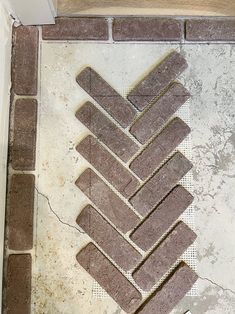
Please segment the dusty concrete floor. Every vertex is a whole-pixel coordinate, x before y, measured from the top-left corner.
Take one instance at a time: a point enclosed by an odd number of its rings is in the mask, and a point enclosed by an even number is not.
[[[179,79],[188,88],[192,95],[189,105],[192,134],[192,160],[194,164],[192,185],[195,198],[194,207],[196,212],[195,229],[198,236],[197,243],[197,271],[200,277],[198,281],[198,296],[186,296],[172,313],[181,314],[190,309],[193,314],[210,313],[210,314],[235,313],[235,249],[233,242],[235,223],[235,195],[233,191],[235,184],[235,106],[234,102],[235,90],[235,50],[232,45],[200,44],[175,45],[161,44],[135,44],[53,43],[43,42],[41,46],[40,111],[39,116],[37,166],[37,214],[35,218],[35,247],[33,267],[33,313],[94,314],[116,314],[124,313],[110,297],[100,299],[94,298],[94,286],[93,281],[86,272],[81,269],[75,258],[76,254],[89,239],[77,229],[75,220],[81,209],[88,203],[83,193],[78,190],[74,183],[78,176],[88,165],[75,149],[76,144],[89,132],[75,117],[75,111],[90,97],[78,87],[75,78],[82,68],[88,65],[93,67],[113,86],[122,93],[142,75],[143,71],[154,65],[163,56],[173,49],[180,51],[189,63],[189,67]]]

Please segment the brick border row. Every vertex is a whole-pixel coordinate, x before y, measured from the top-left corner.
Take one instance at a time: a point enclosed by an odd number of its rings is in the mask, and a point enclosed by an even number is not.
[[[114,42],[129,41],[157,41],[190,42],[231,41],[235,41],[235,19],[229,18],[197,18],[189,19],[185,18],[143,17],[126,17],[114,18],[110,20],[103,18],[76,18],[61,17],[56,19],[56,25],[43,26],[42,37],[45,40],[113,40]]]
[[[33,246],[34,193],[35,189],[35,178],[34,174],[36,158],[37,109],[38,63],[39,33],[38,26],[21,26],[13,28],[12,51],[12,76],[10,130],[9,155],[9,166],[14,170],[9,179],[6,224],[5,248],[12,253],[6,259],[5,267],[6,271],[4,301],[5,310],[9,314],[14,313],[17,307],[21,313],[29,314],[31,299],[31,250]],[[178,42],[202,42],[235,41],[235,20],[226,18],[179,19],[175,18],[140,18],[136,17],[114,18],[67,18],[62,17],[56,19],[56,24],[42,27],[42,40],[84,40],[124,42],[129,41],[148,41],[163,42],[167,41]]]
[[[27,314],[31,313],[31,294],[32,260],[31,251],[33,248],[34,236],[33,232],[34,216],[35,180],[36,149],[37,131],[37,117],[38,105],[37,101],[38,87],[38,63],[39,31],[37,27],[32,26],[28,27],[21,26],[19,27],[13,27],[12,34],[11,88],[9,145],[8,162],[10,173],[8,177],[5,238],[5,249],[7,253],[5,257],[5,263],[4,267],[5,271],[3,298],[3,313],[11,314],[18,313],[23,313]]]

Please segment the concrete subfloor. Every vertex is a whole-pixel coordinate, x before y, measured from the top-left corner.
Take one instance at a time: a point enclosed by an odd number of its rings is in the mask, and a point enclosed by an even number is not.
[[[89,65],[95,69],[114,87],[123,94],[126,88],[133,86],[143,73],[155,64],[173,49],[181,52],[189,63],[188,69],[180,76],[180,80],[193,95],[189,103],[192,133],[193,193],[195,197],[194,208],[196,213],[195,230],[198,236],[196,243],[197,251],[198,296],[186,296],[171,313],[181,314],[189,310],[194,314],[206,313],[210,314],[235,313],[235,248],[233,244],[235,225],[235,193],[233,192],[235,184],[235,103],[235,51],[234,46],[227,44],[186,44],[188,45],[122,43],[118,44],[66,42],[42,42],[41,47],[40,94],[37,157],[37,211],[35,215],[35,249],[33,253],[33,275],[32,312],[36,314],[46,313],[51,314],[120,314],[124,313],[110,297],[97,300],[92,292],[94,280],[77,264],[75,255],[90,239],[78,229],[75,221],[80,211],[88,202],[86,197],[74,184],[75,180],[89,164],[75,151],[76,144],[89,132],[75,117],[76,110],[87,100],[92,100],[76,83],[75,78],[82,68]]]

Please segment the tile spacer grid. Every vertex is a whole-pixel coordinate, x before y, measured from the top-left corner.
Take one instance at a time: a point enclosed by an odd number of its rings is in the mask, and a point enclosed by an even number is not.
[[[131,275],[131,272],[125,272],[118,267],[121,272],[140,290],[144,298],[148,297],[164,280],[168,276],[182,258],[194,271],[198,271],[197,270],[196,247],[194,243],[186,250],[182,256],[155,286],[148,292],[142,291],[135,283]],[[194,204],[191,204],[184,213],[180,216],[178,220],[182,220],[193,230],[195,230],[195,211]],[[171,118],[176,117],[176,116],[180,118],[191,128],[190,115],[190,99],[183,104],[180,108]],[[190,160],[192,160],[192,148],[191,133],[177,148],[180,152],[186,156]],[[93,279],[92,290],[92,296],[96,299],[101,299],[109,297],[105,290]],[[185,187],[190,193],[193,193],[193,180],[191,171],[185,175],[179,183]],[[198,296],[198,287],[196,282],[186,296]],[[126,98],[130,89],[121,87],[121,88],[116,90],[123,91],[119,94]]]

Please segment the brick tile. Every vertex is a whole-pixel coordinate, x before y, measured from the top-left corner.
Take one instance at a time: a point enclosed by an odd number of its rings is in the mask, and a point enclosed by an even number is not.
[[[128,17],[126,18],[115,18],[113,25],[113,39],[116,41],[176,41],[180,41],[182,38],[184,33],[183,28],[183,22],[179,20],[174,19],[156,18],[132,18]]]
[[[166,93],[162,96],[133,124],[130,130],[130,133],[137,138],[138,141],[143,144],[156,134],[156,133],[179,108],[189,99],[190,95],[188,91],[179,83],[173,83]]]
[[[174,188],[162,202],[148,217],[130,236],[131,240],[143,250],[147,251],[151,248],[170,227],[179,217],[187,208],[193,201],[193,196],[185,189],[181,185]]]
[[[15,104],[14,117],[13,143],[11,153],[11,157],[12,167],[16,170],[35,170],[36,139],[37,119],[37,101],[34,99],[18,99]]]
[[[37,94],[37,88],[38,66],[38,31],[37,27],[33,26],[20,26],[13,28],[13,39],[12,62],[12,84],[13,90],[16,94],[21,95],[29,95],[33,96]]]
[[[84,140],[80,142],[76,148],[78,152],[104,176],[106,180],[110,182],[123,196],[128,197],[134,194],[137,189],[139,185],[139,181],[114,157],[110,153],[92,136],[87,136]]]
[[[90,131],[112,151],[121,159],[126,163],[138,150],[138,145],[134,142],[119,128],[110,120],[99,110],[95,106],[89,102],[87,102],[77,111],[76,115],[77,119],[83,123]]]
[[[143,290],[148,291],[153,287],[174,264],[177,260],[184,252],[194,241],[196,239],[196,235],[184,222],[179,222],[170,233],[150,255],[138,269],[133,272],[133,277],[138,286],[142,288]]]
[[[78,225],[97,243],[100,247],[115,263],[126,271],[133,269],[140,262],[141,256],[132,246],[129,242],[128,242],[107,222],[92,206],[88,205],[82,211],[77,220]]]
[[[72,17],[74,18],[68,17],[61,17],[56,19],[55,25],[46,25],[42,27],[42,38],[45,40],[108,40],[108,24],[106,18],[94,18],[90,17],[88,18]]]
[[[190,132],[190,128],[179,118],[176,118],[170,122],[153,141],[149,144],[145,150],[141,152],[141,154],[137,156],[131,164],[130,168],[134,172],[143,180],[152,174],[155,170],[167,157],[185,138]]]
[[[8,215],[8,245],[9,249],[14,250],[28,250],[32,249],[33,245],[33,225],[34,203],[34,185],[35,179],[34,175],[24,174],[18,174],[12,176],[12,181],[11,181],[9,202]]]
[[[79,188],[101,211],[115,226],[125,233],[134,228],[138,224],[140,220],[134,212],[105,184],[103,180],[99,177],[90,169],[86,169],[78,179],[77,178],[76,184]]]
[[[110,261],[91,243],[83,249],[78,253],[77,258],[78,263],[96,280],[99,284],[119,305],[122,309],[128,313],[133,312],[140,304],[142,298],[140,293],[127,279],[122,273],[118,271]]]
[[[176,269],[158,289],[154,293],[136,313],[137,314],[163,314],[170,313],[173,309],[178,303],[192,287],[196,281],[198,277],[194,271],[185,264],[186,263],[181,262],[179,266]]]
[[[186,40],[193,41],[234,41],[235,39],[235,21],[234,19],[228,20],[230,19],[220,19],[222,20],[214,19],[202,19],[196,20],[192,19],[194,20],[187,20],[186,23]]]
[[[8,257],[7,268],[6,291],[6,314],[30,314],[31,312],[31,254],[21,254],[19,255],[11,255]]]
[[[192,165],[190,161],[180,153],[178,151],[171,159],[166,162],[152,178],[147,181],[135,195],[131,198],[130,202],[134,207],[141,215],[145,215],[149,213],[170,191],[185,174],[191,169]]]
[[[154,100],[155,97],[162,93],[167,86],[177,78],[187,67],[187,62],[178,52],[174,51],[169,55],[159,64],[141,81],[137,85],[129,94],[127,98],[140,110],[143,110],[150,102]]]
[[[119,122],[122,127],[126,127],[130,125],[133,121],[136,115],[136,111],[132,105],[112,88],[99,74],[89,67],[87,67],[78,75],[76,79],[78,84],[91,96],[118,122]]]

